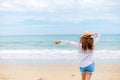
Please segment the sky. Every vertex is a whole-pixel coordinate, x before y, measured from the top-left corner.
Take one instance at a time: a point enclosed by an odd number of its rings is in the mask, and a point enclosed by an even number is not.
[[[104,34],[120,34],[120,0],[0,0],[0,35],[46,35],[65,34],[80,34],[84,32],[84,31],[97,32]]]

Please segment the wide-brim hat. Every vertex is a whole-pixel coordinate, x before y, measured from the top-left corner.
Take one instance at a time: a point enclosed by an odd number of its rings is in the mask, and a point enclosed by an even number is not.
[[[82,37],[89,38],[93,38],[94,34],[90,32],[86,31],[85,31],[82,36]]]

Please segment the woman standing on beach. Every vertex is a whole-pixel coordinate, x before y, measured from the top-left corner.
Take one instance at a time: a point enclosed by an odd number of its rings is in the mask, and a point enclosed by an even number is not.
[[[74,45],[77,49],[79,54],[79,61],[80,71],[82,76],[82,80],[90,80],[91,77],[93,72],[94,72],[94,65],[95,67],[93,57],[93,51],[95,47],[96,42],[98,42],[100,35],[97,33],[91,34],[93,33],[88,32],[84,32],[84,33],[80,39],[80,40],[81,41],[77,42],[66,40],[56,40],[55,43],[56,44],[62,43]]]

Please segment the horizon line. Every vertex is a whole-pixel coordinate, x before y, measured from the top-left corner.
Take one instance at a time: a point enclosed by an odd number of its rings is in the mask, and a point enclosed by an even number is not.
[[[12,35],[0,35],[1,36],[51,36],[64,35],[83,35],[81,34],[19,34],[15,35],[11,34]],[[120,34],[120,33],[102,33],[103,35],[112,34]]]

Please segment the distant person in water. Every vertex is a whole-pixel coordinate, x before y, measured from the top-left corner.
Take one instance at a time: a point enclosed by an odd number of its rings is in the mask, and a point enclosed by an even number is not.
[[[57,40],[56,39],[55,44],[58,44],[63,43],[72,45],[76,47],[78,51],[79,55],[79,61],[80,71],[82,76],[82,80],[90,80],[93,72],[95,71],[94,66],[95,68],[93,57],[93,53],[95,46],[98,41],[100,37],[100,34],[96,33],[93,34],[89,32],[84,32],[82,36],[81,37],[79,42],[76,42],[68,40]]]

